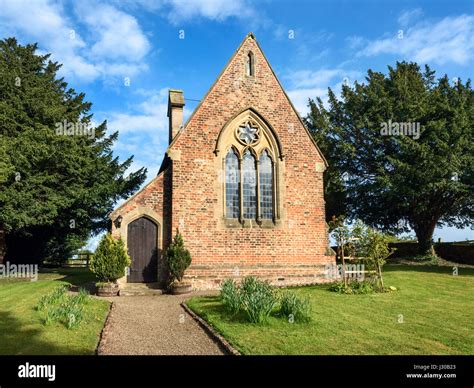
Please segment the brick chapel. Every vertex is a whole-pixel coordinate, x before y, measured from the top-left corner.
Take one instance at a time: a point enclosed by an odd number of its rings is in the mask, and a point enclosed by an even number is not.
[[[323,174],[327,163],[281,85],[254,36],[249,33],[185,124],[183,120],[184,94],[179,90],[170,90],[168,107],[169,127],[169,145],[158,175],[111,214],[113,236],[124,240],[132,260],[128,274],[119,282],[153,282],[165,285],[168,276],[166,262],[163,253],[178,228],[192,256],[192,263],[186,272],[185,279],[191,282],[195,289],[218,288],[223,279],[255,275],[278,285],[308,284],[317,282],[327,264],[334,263],[334,255],[327,253],[328,239],[323,192]]]

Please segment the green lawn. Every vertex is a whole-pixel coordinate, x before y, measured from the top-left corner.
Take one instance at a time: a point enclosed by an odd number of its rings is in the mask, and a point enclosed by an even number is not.
[[[41,355],[64,354],[94,354],[109,308],[108,302],[92,298],[86,306],[84,323],[83,321],[78,328],[69,330],[61,324],[52,324],[46,327],[41,323],[40,313],[35,310],[35,306],[40,298],[61,284],[72,284],[77,286],[93,280],[93,275],[86,269],[75,268],[69,269],[50,270],[46,273],[40,273],[38,281],[33,282],[13,279],[9,280],[5,279],[0,279],[0,355]]]
[[[293,290],[300,295],[310,297],[313,310],[313,321],[309,324],[290,323],[281,318],[271,317],[269,323],[261,326],[245,322],[243,315],[233,319],[228,317],[217,297],[195,297],[188,302],[189,307],[205,319],[235,347],[244,354],[277,354],[281,355],[310,354],[403,354],[407,355],[432,354],[474,354],[474,269],[459,268],[459,276],[453,276],[451,267],[410,266],[404,265],[386,265],[384,275],[385,284],[397,287],[399,292],[365,295],[345,295],[327,291],[328,285],[297,288]]]

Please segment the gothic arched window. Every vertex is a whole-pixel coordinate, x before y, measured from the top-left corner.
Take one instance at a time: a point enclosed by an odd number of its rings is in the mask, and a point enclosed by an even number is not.
[[[225,175],[222,194],[219,198],[223,198],[224,225],[230,227],[252,227],[255,223],[262,227],[268,227],[277,226],[281,221],[280,217],[281,213],[279,202],[281,194],[278,189],[281,185],[280,180],[282,179],[284,166],[280,162],[283,158],[281,145],[272,128],[254,111],[249,109],[234,117],[222,130],[217,140],[215,151],[216,156],[222,149],[222,168]]]

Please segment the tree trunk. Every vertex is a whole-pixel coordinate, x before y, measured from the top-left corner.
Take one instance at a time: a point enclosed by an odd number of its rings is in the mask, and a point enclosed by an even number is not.
[[[377,267],[377,271],[380,284],[382,291],[384,290],[384,284],[382,275],[382,271],[381,266],[377,258],[377,264],[376,262]]]
[[[436,223],[432,223],[428,225],[415,225],[414,228],[417,237],[418,243],[418,255],[427,255],[431,256],[435,255],[435,251],[434,251],[432,239]]]

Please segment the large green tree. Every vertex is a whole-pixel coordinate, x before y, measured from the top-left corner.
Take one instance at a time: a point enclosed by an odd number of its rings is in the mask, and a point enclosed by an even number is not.
[[[318,97],[316,101],[312,100],[309,101],[310,112],[304,120],[312,135],[328,162],[328,166],[324,173],[324,191],[326,220],[331,230],[332,221],[336,218],[347,216],[347,202],[345,185],[339,162],[341,157],[339,154],[338,139],[338,134],[337,129],[329,121],[329,114],[324,108],[322,100]]]
[[[108,224],[107,217],[118,199],[127,197],[139,188],[146,176],[146,169],[141,168],[125,177],[125,172],[132,163],[133,156],[121,163],[112,153],[112,146],[119,133],[106,134],[106,121],[94,128],[92,124],[91,103],[86,101],[84,93],[78,93],[56,74],[61,65],[49,60],[49,55],[38,55],[36,45],[20,46],[14,38],[0,40],[0,228],[6,232],[7,258],[12,261],[25,261],[40,260],[46,257],[63,259],[75,249],[81,246],[91,235],[107,228]],[[59,123],[87,126],[89,132],[62,134],[57,132]]]
[[[344,202],[341,212],[353,218],[359,218],[370,225],[388,231],[397,233],[414,229],[418,240],[420,254],[432,253],[432,238],[435,227],[444,225],[462,227],[472,226],[474,218],[474,93],[469,80],[450,79],[446,76],[436,79],[435,74],[427,65],[423,72],[416,63],[398,62],[394,68],[389,67],[387,75],[369,70],[365,82],[343,86],[340,100],[329,88],[329,101],[327,110],[320,100],[310,102],[311,112],[307,119],[307,123],[331,165],[330,176],[326,181],[327,196],[340,196]],[[416,133],[419,124],[420,133]]]

